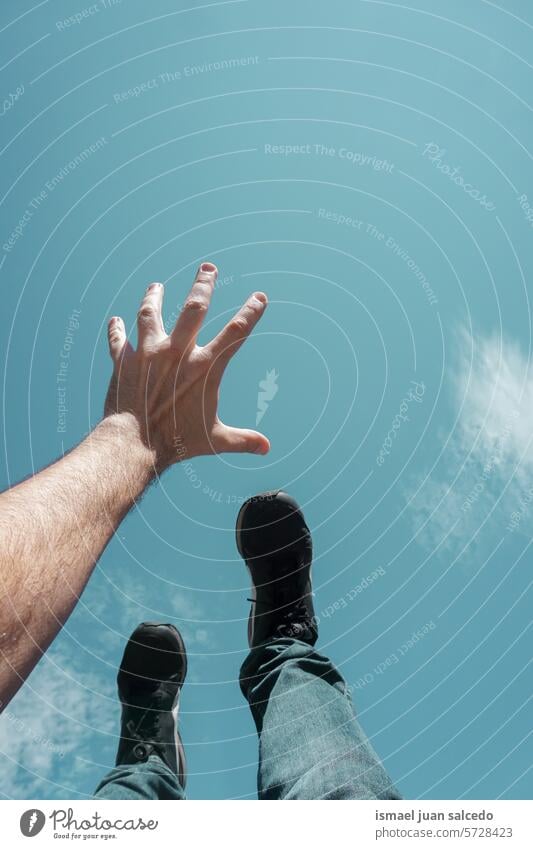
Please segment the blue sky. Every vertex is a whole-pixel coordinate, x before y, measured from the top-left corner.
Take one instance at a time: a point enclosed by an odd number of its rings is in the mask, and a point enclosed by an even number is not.
[[[1,241],[4,486],[46,464],[80,439],[99,419],[110,370],[105,339],[106,318],[119,313],[131,327],[142,291],[154,279],[166,283],[165,316],[170,327],[201,259],[216,262],[221,274],[202,339],[215,333],[250,292],[262,288],[271,299],[266,317],[225,376],[220,413],[226,422],[254,428],[265,380],[271,397],[260,424],[273,446],[268,458],[238,456],[196,459],[170,470],[128,517],[108,547],[68,625],[0,720],[1,795],[18,798],[82,798],[113,763],[119,729],[114,677],[125,639],[143,618],[174,621],[184,633],[191,663],[181,707],[191,798],[253,798],[258,744],[236,681],[246,651],[247,577],[234,545],[234,522],[241,500],[262,489],[283,486],[300,501],[314,533],[316,607],[321,620],[321,649],[332,656],[352,688],[361,722],[403,794],[413,798],[529,798],[531,793],[529,590],[532,492],[531,245],[531,10],[525,0],[401,4],[364,0],[311,4],[247,1],[177,6],[169,0],[91,4],[7,2],[0,10],[2,53]]]

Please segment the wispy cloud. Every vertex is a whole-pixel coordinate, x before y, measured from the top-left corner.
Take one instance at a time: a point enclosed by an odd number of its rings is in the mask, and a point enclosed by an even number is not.
[[[116,749],[120,711],[116,691],[116,670],[127,638],[140,621],[158,618],[173,621],[173,617],[156,617],[150,605],[155,600],[149,584],[129,575],[126,590],[114,585],[104,575],[97,571],[67,625],[16,696],[0,715],[0,792],[12,798],[66,798],[90,794],[101,776],[112,766]],[[201,610],[179,591],[175,598],[178,613],[192,612],[192,618],[200,618]],[[205,647],[207,636],[203,626],[193,627],[186,642],[197,642]]]
[[[468,544],[478,547],[489,535],[494,539],[495,532],[501,537],[511,530],[512,515],[520,508],[524,517],[530,511],[526,496],[532,486],[533,456],[533,364],[514,341],[494,335],[473,337],[464,331],[458,334],[455,358],[451,367],[451,389],[456,422],[451,433],[442,432],[439,439],[447,446],[438,471],[419,488],[423,477],[411,482],[405,493],[410,504],[417,540],[426,546],[450,548]],[[517,530],[521,522],[515,522]]]
[[[177,618],[176,624],[182,634],[188,649],[195,648],[196,654],[214,647],[208,628],[202,621],[208,618],[206,608],[198,599],[199,594],[189,590],[173,590],[171,601],[172,608]]]
[[[203,606],[200,602],[197,594],[189,590],[177,589],[173,588],[170,599],[171,606],[176,616],[186,620],[201,620],[205,615],[205,611]]]
[[[127,638],[140,621],[149,619],[173,622],[182,632],[187,648],[192,651],[188,682],[202,680],[197,668],[213,647],[209,626],[202,621],[208,617],[198,592],[173,587],[166,600],[167,614],[155,615],[153,605],[158,601],[140,579],[128,580],[128,596],[97,573],[64,630],[40,662],[26,683],[0,716],[0,793],[12,798],[73,798],[91,794],[97,782],[113,764],[119,732],[119,705],[116,692],[116,668]]]
[[[117,708],[113,685],[109,676],[93,668],[89,670],[84,667],[84,658],[75,650],[69,650],[64,644],[61,648],[51,647],[25,685],[0,716],[0,748],[2,764],[0,788],[5,795],[14,798],[67,798],[79,792],[92,792],[86,785],[87,775],[92,769],[92,753],[96,748],[97,736],[115,734],[117,725]],[[112,735],[106,741],[113,750],[115,743]]]

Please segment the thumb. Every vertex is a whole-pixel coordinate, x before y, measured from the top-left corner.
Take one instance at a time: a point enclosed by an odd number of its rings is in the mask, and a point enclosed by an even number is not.
[[[262,434],[256,431],[231,427],[221,424],[213,436],[213,443],[216,453],[236,452],[245,453],[251,453],[264,455],[268,453],[270,449],[270,444],[268,439]]]

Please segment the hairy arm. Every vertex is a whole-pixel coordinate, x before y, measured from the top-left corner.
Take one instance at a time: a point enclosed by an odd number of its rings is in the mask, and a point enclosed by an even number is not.
[[[164,333],[161,310],[164,287],[154,283],[148,288],[138,314],[138,345],[135,351],[127,340],[123,320],[114,317],[109,324],[109,343],[114,369],[106,401],[104,418],[76,448],[52,465],[0,495],[0,710],[8,703],[57,634],[75,606],[101,554],[119,524],[152,480],[174,463],[193,456],[231,451],[266,453],[269,448],[268,439],[255,431],[229,427],[221,422],[217,414],[219,385],[226,365],[262,315],[267,300],[261,293],[251,297],[222,331],[202,349],[195,343],[215,285],[216,267],[205,263],[198,271],[194,285],[171,336]]]
[[[82,592],[100,555],[119,524],[154,475],[154,461],[152,453],[139,438],[139,430],[134,416],[124,413],[105,418],[83,442],[63,458],[38,474],[0,495],[0,572],[0,697],[4,706],[12,697],[68,617]]]

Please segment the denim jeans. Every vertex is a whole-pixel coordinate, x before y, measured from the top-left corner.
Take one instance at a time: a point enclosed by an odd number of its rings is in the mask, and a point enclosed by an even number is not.
[[[260,799],[400,799],[399,795],[358,723],[346,683],[331,661],[302,641],[280,638],[252,649],[241,669],[240,678],[241,688],[250,705],[259,737],[258,795]],[[184,792],[175,774],[157,756],[151,755],[147,762],[116,767],[106,776],[95,791],[96,799],[185,799]]]

